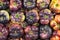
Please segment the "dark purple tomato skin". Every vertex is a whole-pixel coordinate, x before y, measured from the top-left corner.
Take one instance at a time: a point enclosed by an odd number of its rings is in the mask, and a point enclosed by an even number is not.
[[[39,13],[40,19],[40,23],[43,24],[49,24],[49,22],[53,19],[53,15],[51,11],[48,9],[43,9],[45,10],[41,10]]]
[[[47,25],[41,25],[40,28],[40,38],[42,39],[46,39],[50,38],[52,33],[52,29]]]
[[[0,10],[0,23],[6,24],[9,20],[9,13],[5,10]]]
[[[39,21],[39,18],[37,10],[33,9],[34,10],[31,10],[27,12],[26,13],[26,22],[29,24],[33,24]]]
[[[8,8],[8,4],[9,4],[8,0],[1,0],[0,9],[0,10],[7,9]]]
[[[27,26],[25,29],[25,35],[26,33],[25,38],[27,40],[29,40],[27,39],[32,40],[32,39],[35,40],[38,38],[38,28],[36,26],[32,26],[31,28],[31,26]]]
[[[30,9],[34,8],[36,3],[35,4],[36,0],[24,0],[23,4],[25,8]],[[31,5],[30,6],[28,2],[30,2]]]
[[[30,15],[31,16],[35,17],[33,16],[37,14],[32,15],[34,14],[27,13],[29,14],[26,14],[26,19],[28,24],[32,24],[37,21],[35,21],[36,16],[34,19],[30,19]]]
[[[2,24],[0,24],[0,40],[6,40],[8,35],[8,29]]]
[[[10,38],[18,38],[22,37],[23,33],[23,29],[22,28],[19,24],[14,23],[10,25],[12,26],[9,27],[9,34]]]

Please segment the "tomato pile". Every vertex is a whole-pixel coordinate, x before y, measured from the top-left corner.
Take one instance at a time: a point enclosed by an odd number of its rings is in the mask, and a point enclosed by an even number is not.
[[[60,0],[0,0],[0,40],[60,40]]]

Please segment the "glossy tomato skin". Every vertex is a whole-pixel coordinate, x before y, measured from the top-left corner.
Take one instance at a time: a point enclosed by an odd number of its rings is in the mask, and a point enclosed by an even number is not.
[[[4,23],[3,24],[7,23],[10,19],[9,17],[9,13],[5,10],[1,10],[0,13],[0,23]]]
[[[60,37],[60,36],[59,32],[60,34],[60,30],[57,30],[53,32],[53,36],[57,35],[58,36]]]
[[[58,30],[59,29],[59,25],[55,20],[51,20],[50,25],[54,30]]]
[[[8,29],[2,24],[0,24],[0,40],[6,40],[8,35]]]
[[[60,40],[60,37],[56,36],[52,36],[54,37],[50,38],[50,40]]]
[[[39,10],[43,9],[48,8],[49,4],[50,4],[50,0],[37,0],[37,5],[38,9],[41,9]]]
[[[36,2],[35,4],[36,0],[23,0],[23,4],[25,8],[30,9],[34,8],[36,4]]]
[[[52,37],[51,36],[50,40],[60,40],[60,36],[59,32],[60,34],[60,30],[56,30],[55,32],[54,30]]]
[[[58,23],[60,23],[60,15],[56,15],[55,17],[55,21]]]
[[[10,0],[10,7],[9,7],[11,11],[15,11],[21,8],[22,6],[22,0]]]
[[[43,9],[45,10],[41,10],[39,13],[40,21],[41,24],[49,24],[49,22],[53,19],[53,15],[51,11],[48,9]]]
[[[57,30],[57,34],[60,38],[60,30]]]
[[[55,20],[51,20],[50,25],[54,30],[59,30],[60,28],[60,15],[56,15],[54,19]]]
[[[18,24],[16,23],[12,23],[14,24],[10,24],[9,27],[9,34],[10,38],[18,38],[22,37],[24,32],[23,31],[22,27]]]
[[[29,24],[33,24],[39,21],[39,16],[37,10],[33,9],[34,10],[28,10],[30,11],[26,12],[26,22]]]
[[[9,8],[8,7],[8,3],[9,4],[8,0],[0,0],[0,10],[5,9]]]
[[[19,24],[23,22],[24,22],[25,18],[25,16],[23,12],[17,11],[19,12],[12,12],[11,15],[11,22],[14,23],[19,23]]]
[[[52,33],[52,29],[47,25],[41,25],[40,28],[40,34],[39,34],[41,39],[47,39],[51,37]]]
[[[50,7],[51,11],[52,11],[56,13],[60,13],[60,0],[51,0]]]
[[[27,40],[36,40],[38,37],[38,28],[35,26],[27,26],[25,29],[25,35],[26,33],[25,38]]]

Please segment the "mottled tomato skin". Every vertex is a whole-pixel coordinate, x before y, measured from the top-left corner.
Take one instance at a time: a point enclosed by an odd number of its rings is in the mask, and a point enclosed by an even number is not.
[[[48,9],[43,9],[45,10],[41,10],[39,13],[40,19],[40,23],[43,24],[49,24],[49,22],[53,19],[53,15],[51,11]]]
[[[60,15],[56,15],[55,17],[55,21],[58,23],[60,23]]]
[[[41,25],[40,28],[40,38],[42,39],[46,39],[50,38],[52,33],[52,29],[47,25]]]
[[[49,6],[51,11],[55,12],[56,14],[59,13],[60,13],[60,0],[51,0],[50,6]]]
[[[60,37],[60,30],[57,30],[53,32],[53,36],[57,35],[58,36]]]
[[[58,24],[55,20],[51,20],[50,25],[54,30],[58,30],[59,29],[59,25]]]
[[[9,4],[8,0],[0,0],[0,10],[8,8],[8,4]]]
[[[11,16],[11,22],[14,23],[19,23],[19,24],[23,22],[24,22],[25,18],[25,17],[24,13],[19,11],[20,12],[12,12],[10,18]]]
[[[36,3],[35,4],[36,0],[24,0],[23,3],[24,7],[28,9],[30,9],[34,8]],[[29,2],[31,3],[28,3]],[[30,4],[32,5],[29,5]]]
[[[22,7],[22,3],[21,2],[23,1],[19,0],[10,0],[10,8],[9,6],[10,10],[15,11],[21,8]]]
[[[59,30],[60,28],[60,15],[56,15],[54,19],[55,20],[51,20],[50,25],[54,30]]]
[[[37,0],[37,6],[40,10],[43,9],[47,8],[49,6],[50,2],[50,0]]]
[[[28,10],[30,11],[26,12],[26,22],[29,24],[33,24],[39,21],[39,18],[38,11],[34,9],[32,10]]]
[[[6,24],[10,19],[9,17],[9,13],[5,10],[0,10],[0,23]]]
[[[49,39],[52,40],[60,40],[60,37],[56,36],[53,36]]]
[[[60,40],[60,36],[59,32],[60,34],[60,30],[56,30],[55,32],[54,30],[52,37],[51,36],[50,40]]]
[[[9,31],[10,35],[9,33],[10,38],[18,38],[22,37],[23,33],[24,33],[22,28],[19,24],[15,23],[11,24],[9,26]]]
[[[25,35],[26,33],[25,38],[27,40],[33,40],[31,39],[36,40],[38,37],[38,28],[35,26],[27,26],[25,29]]]
[[[8,35],[8,29],[2,24],[0,24],[0,40],[6,40]]]

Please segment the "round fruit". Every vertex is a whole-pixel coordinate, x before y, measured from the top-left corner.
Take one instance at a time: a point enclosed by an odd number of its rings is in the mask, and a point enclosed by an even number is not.
[[[53,19],[50,23],[50,26],[55,30],[59,30],[60,28],[60,15],[56,15],[54,21]]]
[[[15,13],[12,13],[11,16],[11,22],[14,23],[20,23],[24,21],[25,20],[25,16],[23,12],[19,12]]]
[[[35,9],[31,10],[27,12],[26,13],[26,20],[28,24],[32,24],[38,22],[39,18],[37,10],[33,10]]]
[[[24,0],[23,4],[24,6],[25,7],[29,9],[34,8],[36,3],[34,2],[37,0]]]
[[[37,6],[39,9],[43,9],[48,7],[50,2],[50,0],[37,0]]]
[[[3,10],[1,10],[0,13],[0,23],[5,23],[9,21],[9,13],[7,11]]]
[[[18,24],[17,23],[13,23],[9,25],[9,34],[10,38],[19,38],[23,35],[23,31],[22,27]]]
[[[40,19],[40,23],[43,24],[48,24],[50,20],[51,21],[53,19],[53,15],[49,9],[43,9],[45,10],[41,10],[39,13]]]
[[[60,30],[57,30],[57,35],[60,36]]]
[[[25,35],[26,33],[25,38],[27,40],[28,39],[29,40],[33,40],[31,39],[36,40],[38,37],[38,28],[35,26],[27,26],[25,29]]]
[[[50,25],[52,27],[56,26],[57,24],[55,20],[51,20]]]
[[[60,0],[52,0],[50,4],[50,8],[52,11],[56,13],[60,13]]]
[[[50,37],[52,33],[52,29],[47,25],[41,25],[40,28],[40,38],[42,39],[46,39]]]
[[[59,32],[60,34],[60,30],[56,30],[55,32],[54,30],[52,37],[51,36],[50,40],[60,40],[60,36]]]
[[[53,32],[53,36],[57,36],[56,35],[60,37],[60,30],[57,30]]]
[[[50,22],[50,26],[55,30],[58,30],[59,28],[59,24],[57,24],[55,20],[53,20]]]
[[[10,3],[6,0],[0,0],[0,9],[6,9],[8,7],[8,3]]]
[[[8,35],[8,29],[2,24],[0,24],[0,40],[6,40]]]
[[[58,23],[60,23],[60,15],[56,15],[55,17],[55,21]]]
[[[56,36],[53,36],[49,39],[52,40],[60,40],[60,37]]]
[[[10,0],[10,10],[11,10],[15,11],[22,7],[22,5],[21,0]]]

